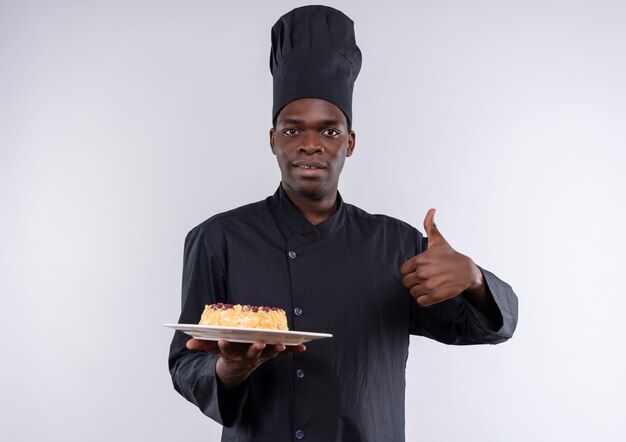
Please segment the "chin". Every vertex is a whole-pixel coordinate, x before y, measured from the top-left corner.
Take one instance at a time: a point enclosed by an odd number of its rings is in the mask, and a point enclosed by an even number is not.
[[[287,186],[291,190],[299,195],[308,199],[315,200],[320,199],[324,197],[330,193],[333,189],[332,185],[328,183],[300,183],[286,182]]]
[[[296,193],[297,193],[302,196],[313,200],[319,199],[325,196],[326,192],[325,192],[320,188],[316,188],[312,189],[307,187],[300,187],[302,188],[295,189]]]

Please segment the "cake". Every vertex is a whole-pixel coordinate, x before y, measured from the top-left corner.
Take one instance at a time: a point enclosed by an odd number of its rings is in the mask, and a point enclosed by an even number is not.
[[[256,328],[280,330],[288,330],[286,314],[284,310],[275,307],[225,304],[220,303],[216,304],[206,305],[198,325],[252,328]]]

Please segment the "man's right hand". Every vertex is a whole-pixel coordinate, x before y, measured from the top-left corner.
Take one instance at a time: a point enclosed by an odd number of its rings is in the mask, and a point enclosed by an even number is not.
[[[266,361],[280,354],[288,354],[297,353],[307,350],[303,344],[288,347],[283,344],[270,345],[262,342],[256,342],[251,344],[245,343],[234,343],[223,340],[217,341],[210,341],[191,339],[185,344],[189,350],[203,350],[215,355],[220,355],[216,365],[216,373],[223,387],[228,388],[234,388],[242,384],[256,368]]]

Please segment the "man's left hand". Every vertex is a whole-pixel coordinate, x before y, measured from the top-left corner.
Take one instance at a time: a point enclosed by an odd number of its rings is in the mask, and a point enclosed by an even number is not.
[[[449,244],[440,232],[434,222],[435,209],[430,209],[424,220],[424,228],[428,238],[428,246],[426,251],[408,260],[401,266],[400,271],[403,276],[403,284],[416,299],[417,303],[423,306],[429,306],[457,296],[464,292],[479,297],[484,297],[486,291],[482,273],[475,263],[468,257],[455,251]]]

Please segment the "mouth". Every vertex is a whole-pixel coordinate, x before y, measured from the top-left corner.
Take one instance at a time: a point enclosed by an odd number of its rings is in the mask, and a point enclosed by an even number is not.
[[[305,179],[319,179],[325,172],[323,171],[327,168],[325,166],[319,163],[297,162],[298,163],[293,163],[294,173],[298,176]]]
[[[295,163],[294,166],[295,168],[307,170],[315,170],[324,169],[326,168],[322,165],[317,163]]]

